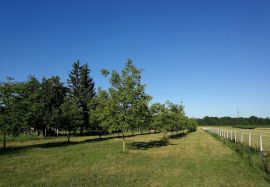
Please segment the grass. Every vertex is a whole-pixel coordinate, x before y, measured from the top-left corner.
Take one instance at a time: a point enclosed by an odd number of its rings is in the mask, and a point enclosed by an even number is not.
[[[189,134],[171,135],[167,142],[162,140],[163,134],[151,134],[136,136],[131,136],[126,139],[128,150],[126,153],[122,153],[122,149],[121,138],[109,137],[103,140],[98,141],[95,137],[76,137],[72,139],[73,143],[69,144],[64,143],[65,139],[61,136],[60,138],[9,143],[13,148],[6,151],[0,151],[0,186],[269,186],[264,172],[249,165],[249,163],[233,150],[212,136],[201,130]]]
[[[247,129],[235,128],[230,126],[226,126],[220,127],[210,127],[212,128],[221,129],[225,131],[227,134],[227,130],[230,138],[230,133],[232,132],[233,137],[235,132],[236,132],[237,141],[240,141],[241,139],[241,132],[243,136],[243,143],[246,145],[250,144],[249,143],[249,132],[251,136],[251,146],[257,148],[258,150],[259,146],[259,141],[260,134],[262,135],[263,145],[263,150],[269,152],[270,152],[270,128],[260,128],[262,127],[251,129]]]

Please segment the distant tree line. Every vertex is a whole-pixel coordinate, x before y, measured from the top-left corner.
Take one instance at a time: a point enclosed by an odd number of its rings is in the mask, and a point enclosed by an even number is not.
[[[259,126],[270,125],[270,119],[268,118],[262,118],[254,116],[252,116],[248,118],[240,117],[239,118],[233,117],[235,118],[229,117],[211,117],[207,116],[202,119],[196,119],[199,125],[205,126],[209,125],[218,126],[218,125],[225,126],[225,125],[232,126],[238,125],[243,126],[253,126],[251,125]]]
[[[3,146],[6,147],[6,136],[10,135],[17,136],[22,133],[30,133],[36,130],[39,135],[48,136],[55,136],[64,131],[70,142],[70,136],[78,134],[82,135],[90,131],[99,133],[101,135],[105,133],[121,133],[123,140],[123,150],[125,150],[125,134],[128,132],[137,133],[146,130],[153,132],[163,132],[165,140],[168,131],[174,132],[175,131],[185,130],[189,132],[197,130],[197,120],[188,118],[184,112],[184,106],[182,104],[175,104],[168,101],[164,104],[158,103],[150,104],[152,97],[145,92],[145,85],[141,83],[142,74],[142,70],[136,68],[131,60],[128,60],[121,72],[114,71],[110,72],[105,69],[101,70],[101,74],[109,79],[110,87],[105,90],[101,88],[96,89],[93,79],[90,75],[90,70],[87,64],[82,64],[78,61],[74,62],[66,84],[62,82],[58,76],[53,76],[49,78],[44,78],[40,81],[33,75],[29,76],[27,80],[22,82],[18,82],[9,77],[6,81],[0,83],[0,132],[3,136]]]

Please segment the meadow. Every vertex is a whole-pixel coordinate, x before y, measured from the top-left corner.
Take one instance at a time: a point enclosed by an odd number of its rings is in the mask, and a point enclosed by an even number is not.
[[[236,131],[236,136],[237,142],[241,142],[241,133],[243,137],[243,144],[245,145],[249,145],[249,134],[250,132],[251,140],[251,146],[257,148],[259,148],[260,142],[260,133],[262,137],[263,149],[263,151],[265,151],[269,152],[270,150],[270,128],[267,127],[269,126],[263,127],[258,127],[254,126],[249,128],[238,128],[240,127],[235,128],[234,126],[219,126],[215,127],[209,127],[211,128],[220,129],[224,131],[225,131],[225,135],[227,136],[227,132],[228,130],[229,139],[232,132],[232,134],[233,138]]]
[[[122,151],[122,140],[116,136],[107,136],[100,140],[99,138],[94,136],[88,137],[72,137],[70,144],[66,143],[66,137],[51,138],[26,141],[8,142],[8,147],[13,147],[6,150],[0,150],[0,186],[269,186],[266,174],[259,168],[251,166],[248,161],[244,159],[226,145],[209,134],[200,129],[198,131],[188,134],[169,134],[168,141],[163,141],[163,134],[147,134],[127,137],[126,142],[128,149],[124,154]]]

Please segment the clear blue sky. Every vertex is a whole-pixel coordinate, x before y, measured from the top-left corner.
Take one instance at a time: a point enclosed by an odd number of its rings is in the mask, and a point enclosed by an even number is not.
[[[104,88],[108,86],[107,80],[99,74],[100,69],[105,68],[118,70],[122,68],[127,58],[131,58],[139,68],[145,68],[143,81],[147,84],[147,92],[153,96],[153,101],[163,102],[168,99],[174,102],[183,101],[188,115],[193,117],[214,116],[236,116],[238,107],[242,116],[256,115],[263,117],[270,117],[270,0],[215,0],[211,1],[201,0],[196,1],[190,0],[183,1],[163,0],[106,0],[89,1],[47,0],[32,0],[16,1],[0,0],[0,80],[4,81],[6,76],[12,76],[19,80],[25,80],[28,74],[33,74],[40,78],[44,76],[59,75],[65,82],[72,63],[78,58],[83,63],[88,63],[92,71],[92,75],[97,85]]]

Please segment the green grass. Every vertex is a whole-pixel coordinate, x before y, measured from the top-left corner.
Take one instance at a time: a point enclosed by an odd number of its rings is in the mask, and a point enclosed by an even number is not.
[[[234,136],[235,131],[237,135],[237,137],[236,135],[238,143],[241,139],[241,132],[243,136],[243,144],[248,145],[249,143],[249,132],[251,135],[251,146],[255,148],[259,149],[259,141],[260,134],[262,135],[263,145],[263,150],[269,152],[270,152],[270,128],[260,128],[262,127],[251,129],[247,129],[235,128],[231,126],[220,126],[216,127],[209,127],[212,128],[221,129],[225,131],[226,134],[228,130],[229,136],[231,131]]]
[[[129,137],[125,140],[128,146],[128,152],[122,153],[122,143],[121,138],[116,138],[110,137],[105,140],[99,141],[93,137],[75,137],[72,144],[66,144],[64,137],[53,139],[39,140],[10,143],[8,145],[15,148],[4,151],[0,151],[0,186],[269,186],[270,184],[266,180],[266,175],[263,171],[253,167],[235,151],[212,136],[201,130],[187,135],[172,136],[167,143],[162,140],[162,134],[152,134]]]

